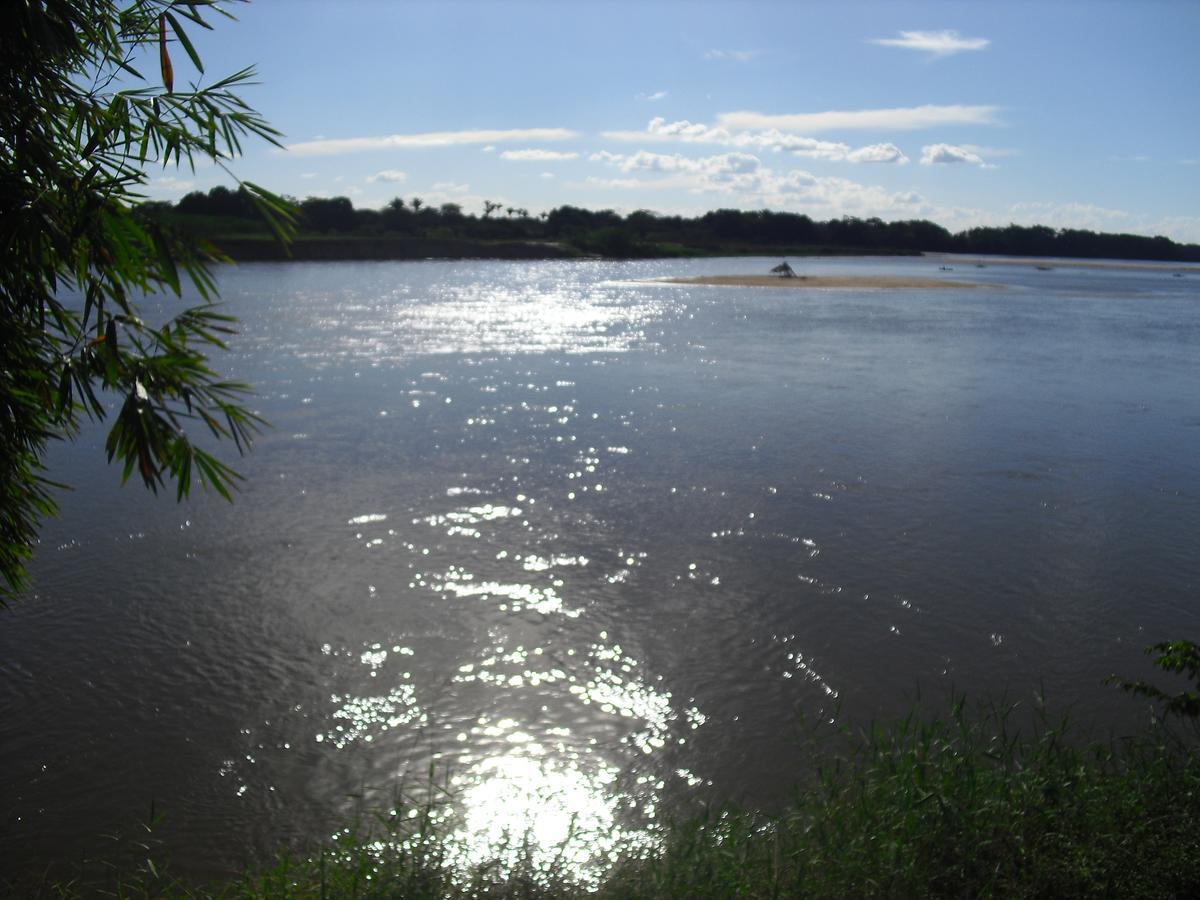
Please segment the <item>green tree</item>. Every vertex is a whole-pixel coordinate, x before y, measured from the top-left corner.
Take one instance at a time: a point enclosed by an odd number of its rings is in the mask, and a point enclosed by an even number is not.
[[[214,307],[215,285],[208,266],[222,257],[212,247],[182,236],[138,204],[150,170],[210,159],[221,165],[240,154],[242,139],[257,137],[277,144],[278,134],[234,92],[254,75],[248,68],[215,82],[176,90],[171,52],[181,47],[203,79],[203,67],[185,28],[211,28],[205,17],[229,14],[213,0],[73,0],[25,0],[6,4],[0,51],[0,243],[5,255],[0,276],[0,604],[22,587],[40,521],[57,510],[43,462],[49,441],[73,437],[85,419],[111,419],[106,454],[153,491],[173,483],[178,499],[188,494],[194,479],[228,497],[239,475],[193,441],[189,426],[245,449],[261,421],[242,404],[247,386],[223,378],[209,366],[205,351],[223,347],[234,321]],[[181,295],[185,281],[193,285],[204,304],[183,310],[163,324],[143,321],[135,300],[150,291]],[[289,233],[293,210],[284,200],[250,183],[238,183],[281,239]],[[153,81],[137,68],[157,66]]]
[[[331,198],[309,197],[302,201],[299,206],[304,222],[308,227],[322,232],[334,231],[349,232],[355,227],[355,211],[349,198],[340,196]]]

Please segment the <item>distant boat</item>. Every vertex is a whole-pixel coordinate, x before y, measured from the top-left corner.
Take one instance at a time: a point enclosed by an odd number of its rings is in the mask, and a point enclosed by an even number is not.
[[[1040,271],[1051,271],[1053,267],[1043,265],[1039,265],[1035,268]]]
[[[953,267],[945,265],[942,265],[939,267],[940,271],[954,271]]]
[[[775,274],[785,278],[792,278],[797,277],[795,272],[789,264],[785,261],[770,270],[771,274]]]
[[[1183,278],[1183,273],[1179,272],[1175,272],[1174,274],[1173,272],[1173,277],[1179,278]]]

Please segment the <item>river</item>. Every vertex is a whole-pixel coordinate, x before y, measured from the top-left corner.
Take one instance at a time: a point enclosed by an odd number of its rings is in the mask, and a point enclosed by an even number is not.
[[[158,838],[181,871],[215,875],[257,862],[282,845],[320,840],[356,809],[440,780],[452,790],[469,859],[486,859],[509,828],[548,850],[570,836],[567,859],[577,865],[712,796],[767,806],[803,774],[797,747],[814,724],[862,724],[953,689],[1032,704],[1038,691],[1091,726],[1119,732],[1144,718],[1144,708],[1101,683],[1108,674],[1148,675],[1146,644],[1200,634],[1200,274],[1173,270],[956,263],[950,272],[925,259],[816,259],[795,264],[809,274],[931,277],[976,285],[927,290],[737,288],[655,283],[656,277],[763,272],[778,259],[629,262],[461,262],[248,264],[220,271],[221,295],[242,329],[216,367],[255,385],[253,407],[273,424],[237,467],[247,478],[233,505],[203,494],[182,505],[127,485],[103,460],[101,429],[52,450],[52,476],[72,484],[32,564],[33,591],[0,620],[0,859],[31,866],[105,852],[105,833],[132,830],[154,805]]]

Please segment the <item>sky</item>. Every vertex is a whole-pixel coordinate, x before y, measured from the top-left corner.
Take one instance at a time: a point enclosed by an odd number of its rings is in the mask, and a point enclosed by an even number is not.
[[[790,210],[819,219],[846,216],[933,220],[949,228],[1018,223],[1154,234],[1200,243],[1199,0],[944,2],[643,2],[571,0],[440,2],[257,0],[230,7],[238,21],[215,19],[213,32],[190,31],[206,69],[200,76],[177,45],[173,51],[177,87],[198,77],[203,84],[253,63],[260,83],[241,92],[284,136],[284,150],[253,142],[231,167],[238,176],[292,196],[348,196],[358,208],[381,206],[396,196],[481,213],[484,199],[536,213],[562,205],[692,215],[719,208]],[[231,181],[212,166],[154,172],[148,193],[162,200]]]

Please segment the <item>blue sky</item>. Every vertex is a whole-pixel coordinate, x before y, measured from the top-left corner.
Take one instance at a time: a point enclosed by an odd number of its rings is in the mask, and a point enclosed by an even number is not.
[[[437,2],[260,0],[231,8],[239,20],[193,36],[211,79],[255,63],[262,83],[243,93],[286,136],[287,152],[252,145],[233,167],[238,175],[296,197],[346,195],[359,207],[379,206],[398,195],[480,211],[484,198],[535,212],[561,205],[691,214],[722,207],[797,211],[822,219],[844,215],[933,219],[951,228],[1015,222],[1151,233],[1200,243],[1200,123],[1198,117],[1200,2],[843,2]],[[218,169],[155,174],[153,195],[170,198],[225,181]],[[175,49],[177,83],[196,76],[181,49]]]

